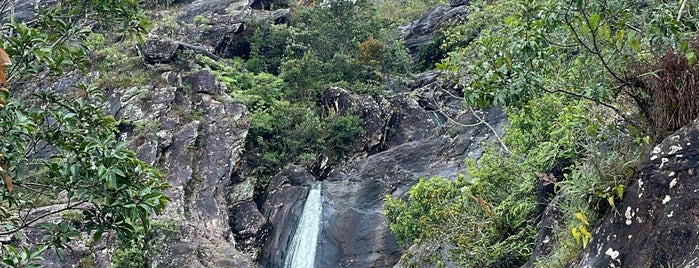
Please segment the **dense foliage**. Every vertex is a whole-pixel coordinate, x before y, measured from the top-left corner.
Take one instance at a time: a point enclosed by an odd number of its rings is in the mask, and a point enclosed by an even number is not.
[[[554,227],[554,252],[540,259],[537,265],[544,267],[563,267],[577,259],[580,251],[592,238],[591,229],[600,215],[615,207],[650,142],[658,140],[697,117],[698,102],[685,98],[695,94],[697,60],[696,55],[697,6],[683,1],[546,1],[512,0],[507,1],[472,1],[469,21],[459,26],[446,29],[444,46],[469,41],[468,45],[451,50],[448,58],[437,64],[440,69],[451,72],[463,85],[465,105],[482,107],[499,106],[507,110],[510,123],[503,140],[509,151],[491,147],[478,162],[472,162],[469,169],[470,180],[462,178],[452,182],[441,178],[420,181],[404,199],[387,197],[386,212],[391,230],[406,247],[413,244],[428,245],[436,241],[447,242],[448,254],[437,252],[423,260],[430,262],[446,258],[466,267],[516,267],[527,261],[531,252],[541,210],[552,198],[543,188],[554,185],[553,203],[566,213]]]
[[[103,30],[115,34],[137,37],[144,33],[147,22],[136,1],[68,1],[43,9],[30,20],[19,20],[14,17],[15,1],[0,1],[0,13],[9,22],[1,27],[0,45],[12,60],[3,88],[25,88],[10,95],[2,95],[3,105],[0,109],[0,176],[4,177],[0,197],[0,235],[8,237],[2,248],[3,265],[13,267],[34,267],[42,251],[52,247],[60,257],[62,250],[73,238],[89,235],[97,242],[106,231],[114,231],[120,239],[127,240],[139,236],[139,230],[149,230],[149,216],[162,210],[169,199],[161,193],[167,185],[161,182],[159,171],[139,160],[117,136],[116,119],[103,114],[104,99],[95,87],[80,84],[72,93],[46,92],[38,88],[39,82],[46,83],[64,72],[84,68],[88,60],[89,49],[84,42],[98,22]],[[38,235],[29,235],[29,231],[39,230]]]
[[[321,93],[331,86],[339,86],[351,92],[379,95],[392,85],[392,81],[410,74],[411,60],[394,25],[418,15],[415,11],[396,11],[395,17],[387,17],[379,11],[398,7],[369,1],[338,1],[325,1],[313,7],[295,7],[293,23],[273,25],[263,23],[253,24],[254,30],[250,40],[250,56],[246,59],[236,59],[219,62],[201,59],[203,63],[213,69],[228,88],[233,98],[244,102],[251,113],[251,125],[246,143],[247,163],[253,170],[252,175],[258,178],[257,185],[259,190],[263,189],[270,177],[277,173],[285,164],[294,163],[312,167],[317,175],[322,175],[328,167],[345,158],[355,150],[355,143],[363,132],[363,122],[358,115],[341,115],[326,111],[317,105]],[[423,6],[428,2],[408,1],[406,5]]]

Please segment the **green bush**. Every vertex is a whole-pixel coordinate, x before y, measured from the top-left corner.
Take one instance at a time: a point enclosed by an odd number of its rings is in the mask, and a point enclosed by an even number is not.
[[[534,200],[526,195],[526,187],[508,198],[499,200],[494,196],[488,196],[484,188],[492,187],[488,181],[468,182],[463,176],[454,181],[437,177],[428,180],[422,179],[409,190],[407,201],[387,196],[385,202],[385,214],[390,223],[389,228],[401,244],[407,247],[414,243],[423,244],[445,242],[449,244],[449,258],[463,267],[513,267],[525,263],[530,253],[535,231],[532,222],[533,210],[535,206]],[[504,193],[508,189],[501,189]]]
[[[165,243],[173,240],[179,233],[176,223],[171,221],[154,221],[149,229],[138,227],[135,231],[136,235],[128,239],[120,239],[118,247],[111,256],[111,268],[135,268],[150,267],[154,264],[152,258],[156,256],[161,247],[166,246]]]

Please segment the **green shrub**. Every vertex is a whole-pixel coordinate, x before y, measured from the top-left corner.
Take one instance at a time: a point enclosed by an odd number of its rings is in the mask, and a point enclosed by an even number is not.
[[[481,195],[484,188],[492,187],[486,180],[470,183],[463,176],[454,181],[437,177],[428,180],[422,179],[408,191],[408,202],[387,196],[385,202],[386,216],[390,223],[389,227],[400,243],[406,247],[414,243],[425,244],[442,241],[449,243],[449,258],[464,267],[513,267],[525,263],[530,253],[535,231],[531,218],[535,205],[534,200],[522,194],[525,189],[507,199],[498,200],[492,196]]]
[[[179,233],[176,223],[171,221],[154,221],[149,228],[136,227],[135,232],[135,236],[128,239],[120,239],[118,247],[111,256],[111,268],[139,268],[152,266],[152,258],[155,257],[161,247],[165,246],[165,243],[173,240]]]

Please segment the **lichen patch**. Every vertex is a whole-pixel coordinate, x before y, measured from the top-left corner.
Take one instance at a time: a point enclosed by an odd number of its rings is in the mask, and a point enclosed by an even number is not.
[[[632,223],[633,216],[635,215],[635,212],[633,212],[631,207],[627,207],[626,212],[625,210],[624,216],[626,219],[625,223],[627,224],[625,225],[631,225]]]
[[[613,250],[614,249],[610,247],[605,251],[605,255],[610,256],[613,260],[618,261],[619,261],[618,258],[620,254],[619,251]]]
[[[674,154],[683,149],[679,144],[678,145],[674,145],[670,146],[670,152],[667,154]]]

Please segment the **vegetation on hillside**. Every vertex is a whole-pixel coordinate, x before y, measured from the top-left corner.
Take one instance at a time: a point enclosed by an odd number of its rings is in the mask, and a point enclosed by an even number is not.
[[[137,1],[68,1],[43,9],[30,20],[22,21],[16,20],[13,13],[15,1],[0,1],[0,16],[8,22],[1,27],[0,50],[1,61],[0,122],[0,183],[0,235],[3,241],[0,251],[3,265],[9,267],[36,267],[41,253],[49,248],[55,250],[59,257],[70,240],[89,236],[97,242],[105,232],[112,231],[121,239],[125,241],[138,237],[149,229],[149,216],[162,210],[169,199],[161,192],[168,186],[160,181],[160,172],[144,163],[118,139],[115,119],[103,113],[104,99],[97,88],[87,85],[80,85],[70,94],[41,91],[40,84],[52,82],[59,75],[78,69],[84,69],[88,61],[89,50],[85,40],[98,22],[102,31],[128,38],[137,38],[146,32],[147,22]],[[21,87],[26,91],[12,91]]]
[[[379,95],[412,73],[411,60],[398,32],[396,25],[414,19],[420,13],[416,10],[436,3],[429,1],[408,1],[402,4],[390,2],[354,1],[332,0],[308,7],[294,6],[293,24],[272,25],[261,23],[251,26],[255,29],[250,39],[250,54],[248,58],[231,59],[218,62],[201,58],[201,62],[213,69],[219,78],[228,88],[234,99],[244,102],[251,113],[251,124],[246,145],[247,164],[252,170],[251,175],[257,178],[258,193],[266,188],[268,180],[287,164],[294,163],[312,168],[317,176],[324,173],[320,164],[326,159],[330,167],[354,152],[354,144],[363,132],[363,122],[357,115],[340,115],[325,111],[317,105],[321,93],[331,86],[339,86],[353,93]],[[391,11],[392,16],[386,16],[382,11]]]
[[[525,263],[531,254],[541,211],[548,200],[539,198],[543,187],[553,185],[556,197],[552,200],[564,213],[563,220],[554,225],[554,252],[540,259],[537,265],[543,267],[563,267],[577,259],[592,237],[591,229],[601,215],[616,208],[642,156],[652,142],[656,142],[699,116],[699,103],[693,98],[697,81],[696,33],[699,22],[699,7],[686,1],[554,1],[507,0],[503,1],[472,1],[469,19],[462,25],[444,30],[446,46],[478,36],[466,46],[456,48],[436,67],[451,72],[463,82],[465,105],[481,107],[500,106],[507,110],[510,123],[503,138],[510,152],[492,146],[477,163],[470,163],[469,179],[448,180],[437,178],[421,181],[410,190],[406,199],[387,197],[385,209],[391,230],[406,248],[413,244],[426,245],[436,242],[449,244],[447,257],[437,251],[422,257],[424,261],[453,261],[464,267],[516,267]]]
[[[421,49],[418,62],[412,62],[396,29],[439,1],[423,0],[395,1],[333,0],[292,7],[294,19],[289,25],[250,24],[254,30],[249,39],[250,53],[246,57],[216,61],[200,56],[195,61],[212,69],[234,99],[245,103],[251,113],[251,124],[246,143],[247,164],[259,190],[286,164],[295,163],[318,169],[326,158],[332,166],[351,155],[364,126],[359,116],[338,115],[317,106],[318,95],[330,86],[340,86],[353,93],[377,95],[401,85],[398,81],[412,72],[434,67],[446,71],[463,90],[465,107],[501,107],[508,112],[509,124],[502,139],[507,149],[492,144],[478,161],[469,161],[468,177],[421,179],[404,198],[386,197],[385,211],[390,229],[403,247],[439,244],[448,250],[431,252],[416,258],[441,265],[452,262],[464,267],[517,267],[529,259],[543,208],[552,197],[542,188],[554,188],[554,203],[564,211],[564,219],[554,226],[556,250],[536,264],[543,267],[562,267],[574,261],[592,238],[591,229],[601,215],[615,209],[640,159],[650,145],[699,116],[699,104],[696,97],[699,6],[688,1],[584,1],[523,0],[471,1],[468,21],[441,30],[429,45]],[[125,268],[143,265],[143,253],[152,250],[148,216],[162,210],[167,200],[159,172],[141,161],[116,137],[116,121],[101,111],[104,100],[95,86],[81,85],[74,94],[60,95],[37,91],[19,94],[11,89],[49,81],[66,72],[91,68],[116,71],[130,68],[141,61],[134,49],[102,45],[106,40],[140,39],[149,24],[137,0],[82,1],[67,0],[43,10],[31,21],[8,20],[2,27],[0,62],[0,214],[0,235],[13,238],[0,249],[5,266],[31,267],[46,248],[62,249],[70,240],[85,234],[98,241],[104,231],[116,231],[125,247],[114,255],[114,264]],[[150,74],[132,72],[96,82],[97,86],[117,87],[154,80]],[[28,228],[39,228],[48,234],[25,249],[17,244]],[[12,1],[0,0],[0,18],[10,17]],[[139,1],[154,7],[171,1]],[[36,224],[51,216],[60,216],[64,219]],[[161,29],[175,28],[163,19]],[[197,17],[194,23],[204,23],[207,18]],[[404,261],[417,259],[406,254]]]

